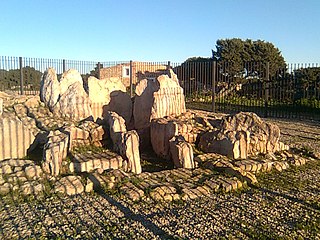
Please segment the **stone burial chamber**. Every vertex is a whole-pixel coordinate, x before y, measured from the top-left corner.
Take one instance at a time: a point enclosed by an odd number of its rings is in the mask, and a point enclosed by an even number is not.
[[[158,157],[157,161],[171,161],[176,168],[193,170],[201,166],[217,166],[228,167],[233,166],[231,162],[237,160],[244,160],[260,154],[273,154],[280,151],[288,150],[288,146],[280,142],[280,130],[278,126],[266,122],[254,113],[242,112],[231,115],[186,110],[184,93],[176,74],[171,69],[154,79],[144,79],[138,82],[135,89],[135,96],[131,98],[122,82],[111,79],[98,79],[90,76],[85,84],[78,70],[71,69],[63,73],[59,79],[54,68],[48,68],[43,75],[41,81],[40,96],[23,96],[12,94],[0,93],[0,161],[24,158],[35,149],[42,151],[40,163],[41,169],[45,175],[60,178],[61,175],[71,176],[83,173],[94,174],[94,179],[100,179],[98,176],[110,170],[117,170],[137,174],[141,174],[143,170],[143,162],[140,155],[147,149],[151,149]],[[231,170],[247,178],[251,175],[237,165]],[[205,160],[206,156],[210,159],[220,155],[226,157],[217,159],[223,159],[224,164]],[[77,177],[72,177],[71,182],[75,181],[81,185],[81,179]],[[66,180],[61,180],[57,189],[62,192],[61,187]],[[91,189],[92,182],[88,182],[88,187],[84,186],[83,189]]]

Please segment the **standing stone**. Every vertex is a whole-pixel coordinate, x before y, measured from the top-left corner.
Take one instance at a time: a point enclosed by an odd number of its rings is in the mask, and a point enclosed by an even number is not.
[[[47,142],[44,146],[43,163],[43,167],[44,171],[54,176],[58,176],[61,172],[62,161],[67,157],[68,149],[69,139],[68,135],[63,133],[58,130],[54,132],[51,131],[48,137],[48,141]]]
[[[69,87],[62,95],[61,93],[59,100],[55,106],[53,110],[53,112],[59,115],[59,116],[64,117],[75,120],[82,120],[92,116],[92,111],[90,106],[91,102],[83,88],[82,84],[78,82],[77,82],[69,86]]]
[[[132,116],[132,102],[130,96],[126,93],[126,88],[122,82],[118,80],[112,79],[98,79],[93,76],[89,77],[86,91],[87,91],[90,99],[94,118],[96,119],[100,117],[106,118],[108,111],[112,111],[123,117],[128,126]]]
[[[109,111],[106,117],[106,119],[108,123],[110,131],[110,136],[113,143],[114,150],[118,152],[119,152],[119,146],[121,143],[121,138],[122,138],[121,134],[127,131],[125,123],[125,120],[115,112],[111,112]]]
[[[155,80],[150,80],[144,79],[139,82],[136,87],[136,94],[134,102],[133,114],[134,120],[134,124],[135,128],[139,134],[144,133],[148,134],[150,132],[145,129],[150,129],[150,123],[152,119],[165,117],[166,116],[180,115],[186,111],[184,94],[175,73],[171,70],[169,70],[167,75],[161,75]],[[143,142],[146,145],[150,145],[150,135],[141,135],[140,136],[142,144]]]
[[[68,69],[70,70],[65,71],[62,75],[59,81],[60,87],[60,95],[61,95],[68,91],[68,88],[73,85],[77,83],[83,86],[83,81],[81,75],[77,70],[73,69]]]
[[[157,118],[174,115],[179,115],[186,111],[185,102],[183,91],[179,84],[176,74],[171,70],[169,70],[168,75],[161,75],[154,81],[145,79],[140,81],[136,87],[136,95],[134,105],[134,112],[133,110],[135,128],[138,129],[149,127],[152,119]]]
[[[178,128],[177,124],[173,121],[169,121],[163,118],[158,118],[160,119],[156,119],[152,120],[150,129],[151,141],[152,147],[154,151],[158,156],[168,160],[170,160],[170,142],[169,142],[174,136],[178,135]]]
[[[129,169],[133,172],[138,174],[141,173],[140,155],[139,150],[139,136],[135,130],[129,131],[127,132],[125,121],[121,116],[114,112],[108,112],[107,119],[110,131],[110,136],[113,143],[113,147],[115,151],[120,153],[120,155],[128,161],[129,165]]]
[[[44,102],[46,106],[48,106],[52,112],[56,113],[58,116],[63,117],[70,118],[74,120],[81,120],[92,116],[91,102],[88,96],[83,87],[83,82],[81,76],[79,72],[73,69],[71,69],[63,73],[61,79],[57,81],[57,76],[55,71],[53,68],[49,68],[44,74],[41,83],[40,96],[40,100]]]
[[[181,136],[177,136],[170,140],[170,151],[172,159],[174,163],[175,167],[180,168],[194,169],[195,167],[194,157],[193,153],[193,149],[191,144],[185,141],[185,139]]]
[[[121,144],[119,148],[120,152],[120,156],[121,155],[127,159],[129,164],[129,169],[133,172],[139,175],[142,171],[140,162],[139,143],[139,137],[136,131],[132,130],[121,134],[122,138],[121,140]]]
[[[35,141],[35,137],[31,129],[30,129],[19,119],[15,116],[11,116],[7,115],[9,116],[4,116],[0,117],[0,160],[13,158],[22,158],[27,155],[27,151],[31,149]]]
[[[44,73],[42,77],[40,91],[40,100],[45,103],[45,105],[49,107],[52,110],[54,106],[57,102],[60,94],[60,84],[57,78],[57,76],[56,72],[54,68],[48,68]]]

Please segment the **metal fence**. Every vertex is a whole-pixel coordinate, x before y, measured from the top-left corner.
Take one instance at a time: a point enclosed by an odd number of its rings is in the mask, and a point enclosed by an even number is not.
[[[54,67],[59,77],[66,70],[72,68],[78,70],[85,81],[90,75],[102,79],[110,79],[114,81],[122,81],[133,97],[136,84],[142,79],[154,80],[159,75],[165,73],[170,67],[177,75],[186,97],[186,102],[189,107],[222,112],[253,111],[264,117],[283,117],[320,119],[320,66],[316,64],[290,64],[276,69],[272,63],[264,62],[247,62],[240,66],[227,62],[209,60],[205,61],[191,61],[182,63],[162,62],[145,62],[127,61],[105,62],[81,61],[57,59],[23,58],[19,57],[0,57],[0,91],[15,91],[21,94],[39,94],[41,76],[48,67]]]
[[[249,62],[237,67],[227,62],[209,61],[207,62],[190,62],[179,66],[177,70],[178,77],[181,81],[181,84],[184,88],[187,101],[190,107],[223,112],[229,112],[250,111],[255,112],[264,117],[308,118],[313,119],[320,119],[320,68],[319,64],[288,64],[279,69],[267,62]]]

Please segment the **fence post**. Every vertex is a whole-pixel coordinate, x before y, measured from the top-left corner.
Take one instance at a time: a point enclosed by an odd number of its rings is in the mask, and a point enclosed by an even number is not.
[[[266,77],[264,85],[265,95],[264,104],[265,112],[264,117],[268,117],[268,109],[269,93],[269,82],[270,78],[269,80],[270,74],[270,66],[268,61],[266,64]]]
[[[63,74],[66,70],[66,63],[64,58],[62,64],[63,62]]]
[[[216,110],[215,102],[216,90],[216,76],[217,76],[216,72],[217,64],[216,60],[214,60],[212,66],[212,112],[215,112]]]
[[[100,62],[98,62],[98,67],[97,65],[98,69],[98,73],[97,78],[100,79],[100,68],[101,70]]]
[[[132,99],[133,95],[133,70],[132,72],[133,68],[133,62],[134,61],[130,60],[130,66],[129,70],[130,78],[130,96]]]
[[[167,70],[170,70],[171,66],[171,62],[169,61],[168,60],[167,66]]]
[[[24,93],[24,86],[23,71],[23,66],[22,57],[19,57],[19,61],[20,75],[20,94],[23,95]]]

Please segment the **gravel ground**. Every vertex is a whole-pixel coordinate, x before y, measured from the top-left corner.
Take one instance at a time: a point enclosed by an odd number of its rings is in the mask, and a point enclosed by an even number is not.
[[[284,172],[266,174],[258,176],[259,184],[235,193],[225,194],[220,193],[190,201],[170,203],[148,202],[141,201],[137,203],[116,195],[110,195],[105,192],[90,194],[83,194],[72,197],[61,196],[57,195],[44,199],[22,200],[9,195],[0,199],[0,239],[121,239],[320,239],[320,160],[302,167],[290,169]],[[293,147],[315,149],[320,147],[320,128],[318,122],[295,122],[280,120],[271,120],[280,125],[283,133],[282,141]]]

